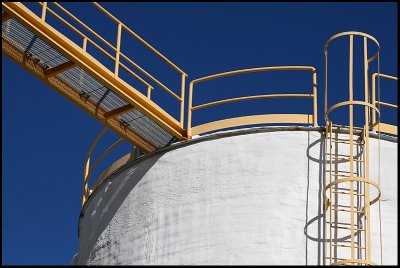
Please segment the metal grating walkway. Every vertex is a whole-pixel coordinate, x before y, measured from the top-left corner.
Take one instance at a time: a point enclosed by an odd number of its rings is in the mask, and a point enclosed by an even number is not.
[[[90,113],[106,125],[110,124],[111,128],[137,146],[144,152],[148,152],[168,145],[176,138],[170,133],[145,114],[137,109],[133,105],[129,108],[130,103],[126,100],[115,93],[112,90],[90,74],[83,68],[74,63],[72,59],[68,59],[64,54],[60,52],[43,39],[19,22],[14,18],[4,19],[5,14],[3,11],[2,34],[2,52],[6,55],[42,80],[49,84],[54,88],[63,91],[67,87],[70,93],[62,92],[64,95],[75,96],[79,96],[81,102],[78,106],[91,106],[95,109]],[[109,112],[115,111],[117,109],[122,109],[125,111],[109,119],[105,115]],[[57,70],[58,67],[61,70],[50,77],[45,76],[49,70]],[[70,64],[69,68],[62,68]]]

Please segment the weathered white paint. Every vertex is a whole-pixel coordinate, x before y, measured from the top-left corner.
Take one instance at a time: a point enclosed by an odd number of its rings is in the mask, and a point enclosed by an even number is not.
[[[199,139],[127,165],[104,182],[89,199],[82,212],[80,226],[79,253],[74,257],[73,264],[280,264],[316,265],[324,263],[323,222],[322,214],[323,192],[323,136],[317,131],[273,131],[266,129],[258,133],[242,131],[237,132],[245,135],[230,134],[225,137],[214,135],[214,139]],[[381,161],[382,217],[384,264],[397,264],[397,142],[381,141]],[[379,248],[378,224],[374,223],[372,244]],[[373,251],[373,259],[380,263],[379,252]],[[371,168],[371,174],[377,174],[376,166]],[[376,140],[371,140],[371,147],[376,148]],[[372,163],[377,157],[372,155]]]

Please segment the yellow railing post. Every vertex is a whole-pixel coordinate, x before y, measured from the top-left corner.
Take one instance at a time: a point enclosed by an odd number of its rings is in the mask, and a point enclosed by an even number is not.
[[[192,110],[193,86],[193,81],[192,81],[189,86],[189,92],[188,109],[188,115],[187,132],[187,139],[190,140],[191,138],[191,134],[192,114]]]
[[[365,227],[366,231],[365,232],[365,252],[367,261],[371,261],[371,236],[370,231],[371,227],[370,220],[370,204],[369,199],[370,201],[369,184],[364,182],[365,197],[366,203],[365,201],[364,209],[366,218]],[[370,174],[369,173],[369,133],[370,129],[369,125],[370,119],[370,108],[365,106],[365,129],[364,133],[365,149],[364,160],[363,164],[364,168],[364,178],[368,179]],[[367,37],[364,36],[364,80],[365,102],[369,104],[369,77],[368,73],[369,67],[368,58],[368,54]]]
[[[377,73],[374,73],[372,76],[372,98],[372,104],[375,108],[376,104],[376,98],[375,91],[376,83],[375,78],[376,80]],[[372,118],[373,128],[372,130],[376,131],[376,124],[375,126],[376,120],[376,115],[375,111],[372,111]]]
[[[381,106],[385,106],[391,108],[397,109],[398,107],[397,105],[389,103],[384,102],[376,99],[376,78],[380,79],[382,78],[396,81],[399,79],[396,77],[387,75],[380,73],[374,73],[372,76],[372,91],[371,89],[372,98],[371,96],[372,102],[372,106],[376,107],[377,105],[379,110]],[[373,130],[375,131],[379,128],[380,130],[378,131],[382,132],[391,133],[389,134],[397,135],[397,126],[383,123],[378,120],[377,122],[376,119],[376,112],[372,111],[372,122]]]
[[[89,192],[87,180],[88,178],[90,163],[90,155],[85,162],[84,175],[84,182],[82,194],[82,206],[86,201],[88,197],[88,192]]]
[[[147,89],[147,98],[150,99],[151,99],[151,92],[153,88],[152,86],[148,86]]]
[[[315,128],[318,124],[317,111],[317,74],[315,69],[312,71],[313,75],[313,124]]]
[[[181,104],[180,111],[180,125],[182,129],[184,126],[184,110],[185,92],[185,83],[187,75],[186,74],[182,74],[181,79],[181,95],[180,100]]]
[[[47,8],[47,2],[43,2],[42,10],[41,21],[43,24],[45,21],[46,14]]]
[[[117,77],[118,77],[119,64],[120,52],[121,41],[122,25],[121,23],[118,24],[117,41],[116,50],[115,65],[115,69],[114,76]]]
[[[86,52],[87,48],[87,44],[88,38],[86,37],[84,37],[83,42],[83,46],[82,47],[85,52]]]

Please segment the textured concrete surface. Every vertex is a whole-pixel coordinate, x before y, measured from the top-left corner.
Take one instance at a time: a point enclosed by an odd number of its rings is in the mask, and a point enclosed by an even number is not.
[[[324,136],[315,131],[281,131],[253,133],[192,142],[185,146],[178,146],[173,149],[127,165],[122,170],[111,176],[97,189],[83,209],[80,224],[79,252],[73,259],[73,264],[267,264],[322,265],[326,256],[326,246],[324,242],[323,195],[323,172]],[[381,141],[380,175],[382,194],[381,206],[383,238],[383,264],[397,264],[397,142]],[[375,222],[372,229],[372,244],[379,250],[379,225]],[[375,250],[372,258],[380,263],[380,252]],[[371,166],[371,174],[378,174],[377,166]],[[372,140],[371,148],[376,149],[376,140]],[[371,155],[371,163],[376,160],[376,156]],[[370,215],[376,214],[377,204]]]

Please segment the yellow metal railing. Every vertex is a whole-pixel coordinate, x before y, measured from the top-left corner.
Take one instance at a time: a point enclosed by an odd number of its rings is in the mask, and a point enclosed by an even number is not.
[[[375,98],[377,98],[376,89],[376,79],[377,77],[395,81],[398,81],[398,78],[396,77],[383,74],[374,73],[372,76],[372,105],[380,110],[380,106],[385,106],[394,109],[398,109],[397,105],[380,101],[378,95],[378,100]],[[377,130],[381,132],[389,133],[394,135],[398,135],[397,125],[388,124],[384,123],[378,122],[378,124],[374,126],[373,130]],[[375,122],[376,114],[373,110],[372,114],[372,118],[373,122]]]
[[[153,86],[127,66],[119,61],[122,59],[126,60],[129,64],[138,70],[149,79],[159,86],[165,91],[180,102],[180,125],[183,129],[184,119],[184,113],[185,83],[187,74],[133,31],[100,5],[95,2],[91,3],[117,25],[117,41],[115,46],[111,44],[60,4],[55,2],[50,2],[64,14],[77,23],[94,36],[104,45],[111,49],[115,54],[114,56],[108,52],[97,43],[79,30],[61,16],[54,10],[50,8],[47,2],[37,2],[42,8],[41,19],[42,23],[46,23],[46,17],[47,13],[51,14],[62,23],[76,33],[82,38],[82,44],[76,44],[82,47],[82,50],[86,52],[88,42],[100,51],[104,55],[110,59],[116,64],[113,71],[115,78],[119,77],[119,68],[121,67],[142,83],[147,89],[147,97],[151,99],[151,93],[154,88]],[[147,48],[164,61],[171,67],[179,73],[181,77],[181,81],[180,96],[175,93],[169,88],[141,67],[121,51],[121,46],[122,40],[121,36],[124,29],[125,31],[139,41]]]
[[[191,81],[189,88],[188,116],[187,135],[188,139],[195,135],[219,129],[238,126],[269,123],[296,123],[317,125],[317,87],[316,68],[309,66],[275,66],[273,67],[264,67],[238,70],[216,74],[201,78]],[[193,92],[195,84],[218,78],[235,75],[257,72],[265,72],[267,71],[311,71],[313,80],[312,93],[306,94],[275,94],[259,95],[242,97],[226,99],[193,106]],[[265,99],[268,98],[313,98],[313,114],[270,114],[247,116],[225,119],[204,124],[193,127],[192,124],[192,115],[193,111],[212,106],[233,102],[244,101],[258,99]]]
[[[324,46],[325,62],[325,92],[326,152],[326,175],[328,179],[324,188],[325,196],[325,209],[330,211],[326,215],[328,224],[326,240],[328,246],[329,265],[377,265],[372,261],[371,228],[370,206],[380,201],[381,196],[379,178],[377,182],[371,178],[369,165],[371,156],[369,138],[370,130],[380,123],[380,110],[375,104],[375,95],[370,96],[369,83],[369,73],[370,63],[377,59],[379,73],[379,57],[380,45],[375,38],[365,33],[351,31],[337,34],[328,39]],[[328,102],[328,46],[330,42],[340,37],[349,38],[348,68],[349,82],[348,88],[349,100],[337,103],[329,107]],[[354,100],[354,37],[361,37],[363,41],[363,62],[362,67],[364,78],[364,100]],[[329,117],[333,111],[348,106],[349,133],[341,137],[333,131],[333,122]],[[359,139],[355,140],[355,113],[354,109],[356,105],[364,107],[364,120]],[[377,47],[377,51],[372,57],[368,58],[368,41],[373,42]],[[338,160],[349,163],[347,168],[339,167]],[[346,154],[339,156],[338,151],[348,150]],[[339,233],[339,229],[345,230],[345,234]],[[371,115],[379,114],[377,119],[374,115],[371,121]],[[356,155],[356,150],[363,152]],[[376,195],[372,194],[374,189]],[[382,249],[382,242],[379,247]],[[339,147],[341,145],[348,148]],[[379,214],[379,224],[381,219]],[[375,88],[372,92],[374,95]]]
[[[105,178],[113,171],[131,159],[136,159],[138,150],[134,145],[132,152],[120,159],[105,170],[96,180],[91,189],[89,187],[89,180],[94,170],[107,154],[109,153],[123,142],[125,138],[121,138],[109,147],[96,159],[91,166],[91,159],[93,151],[99,141],[109,128],[105,127],[98,135],[93,142],[89,150],[85,159],[84,172],[84,181],[82,189],[82,198],[81,196],[82,203],[82,207],[90,195]]]

